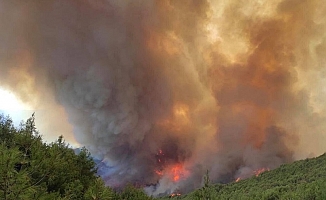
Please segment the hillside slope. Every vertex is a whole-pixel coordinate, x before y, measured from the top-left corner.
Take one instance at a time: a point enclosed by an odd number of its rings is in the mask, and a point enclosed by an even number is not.
[[[168,197],[174,199],[208,199],[212,200],[217,199],[236,199],[234,200],[243,199],[264,199],[268,200],[279,199],[326,199],[326,154],[319,156],[320,157],[297,161],[291,164],[282,165],[278,168],[274,170],[265,172],[255,177],[227,184],[219,184],[209,185],[200,189],[196,190],[189,194],[176,197]]]

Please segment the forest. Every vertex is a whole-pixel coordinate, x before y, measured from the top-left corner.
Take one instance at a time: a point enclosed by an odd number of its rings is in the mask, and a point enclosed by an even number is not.
[[[15,127],[11,118],[6,116],[0,115],[0,199],[7,200],[90,200],[128,199],[143,200],[150,199],[142,189],[138,189],[130,185],[125,188],[121,191],[117,192],[110,188],[105,186],[104,182],[97,174],[96,165],[87,149],[82,148],[78,154],[67,144],[61,136],[54,142],[48,144],[43,141],[41,136],[35,126],[35,120],[34,116],[30,118],[19,126],[19,128]]]
[[[59,136],[57,140],[51,143],[47,143],[43,142],[41,134],[36,129],[34,115],[16,129],[10,117],[0,115],[0,199],[9,200],[25,199],[46,200],[138,200],[156,199],[147,195],[142,188],[137,187],[131,184],[120,190],[115,190],[106,186],[104,182],[97,174],[97,170],[96,165],[89,152],[86,148],[82,148],[78,153],[66,142],[62,136]],[[168,195],[157,199],[191,199],[204,200],[227,199],[264,199],[268,200],[281,199],[314,199],[319,200],[326,199],[326,153],[318,157],[297,161],[291,164],[282,165],[278,168],[274,170],[264,172],[254,177],[226,184],[221,184],[212,182],[209,177],[209,171],[203,175],[203,186],[188,194],[176,195]]]
[[[289,164],[285,164],[274,170],[264,172],[256,176],[236,182],[225,184],[211,184],[208,175],[204,175],[204,186],[201,188],[194,191],[189,194],[178,196],[177,199],[192,200],[240,200],[261,200],[259,199],[268,200],[322,200],[326,199],[326,153],[318,157],[302,160]],[[168,197],[161,199],[169,199]]]

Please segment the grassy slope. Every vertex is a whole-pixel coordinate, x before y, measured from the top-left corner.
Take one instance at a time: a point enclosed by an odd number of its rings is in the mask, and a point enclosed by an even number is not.
[[[293,162],[295,163],[283,165],[274,170],[262,173],[258,177],[254,177],[244,180],[227,184],[216,184],[196,190],[189,194],[177,197],[171,199],[211,199],[209,200],[218,199],[269,199],[267,200],[277,199],[326,199],[326,153],[316,158],[309,159]]]

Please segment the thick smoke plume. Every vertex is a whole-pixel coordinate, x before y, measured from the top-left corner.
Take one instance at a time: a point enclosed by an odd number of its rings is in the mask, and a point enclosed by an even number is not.
[[[102,160],[100,172],[108,185],[119,187],[127,183],[135,183],[147,186],[147,191],[155,195],[176,190],[185,191],[200,186],[202,175],[209,169],[211,179],[217,182],[227,182],[250,176],[256,170],[263,168],[272,169],[296,159],[323,153],[325,149],[325,122],[326,24],[326,3],[319,0],[270,0],[250,1],[228,0],[126,0],[122,1],[108,0],[50,0],[46,1],[0,0],[0,85],[13,91],[23,100],[48,111],[49,123],[59,131],[66,114],[74,128],[74,136],[79,143],[89,148],[93,155]]]

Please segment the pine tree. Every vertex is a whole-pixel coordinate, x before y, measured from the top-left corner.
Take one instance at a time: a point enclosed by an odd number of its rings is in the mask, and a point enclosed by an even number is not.
[[[96,178],[95,184],[88,188],[88,189],[85,193],[84,199],[91,200],[112,200],[115,198],[115,194],[113,190],[107,187],[105,187],[103,180],[102,181],[99,177],[97,180]]]
[[[32,185],[27,171],[18,169],[17,166],[21,161],[24,155],[16,148],[8,149],[4,142],[0,146],[0,197],[5,200],[28,199],[33,193],[35,189]]]

